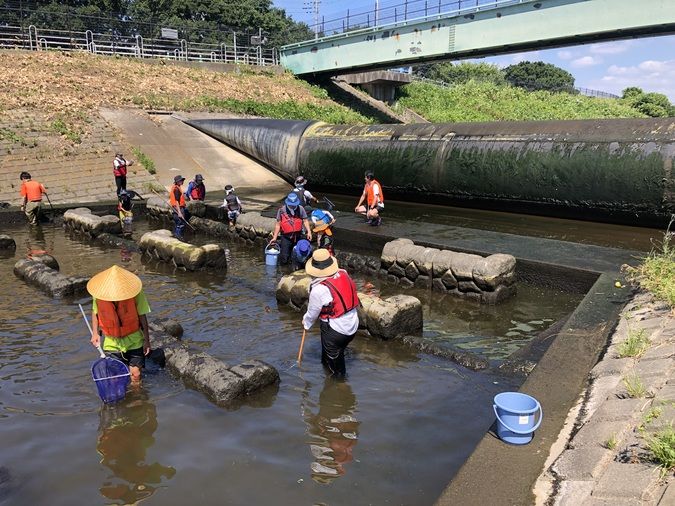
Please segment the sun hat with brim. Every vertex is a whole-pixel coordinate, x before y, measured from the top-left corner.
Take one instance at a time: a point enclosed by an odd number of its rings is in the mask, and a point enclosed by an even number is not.
[[[331,256],[328,250],[322,248],[316,250],[309,261],[305,264],[305,271],[310,275],[314,277],[328,277],[334,275],[339,270],[337,259]]]
[[[174,177],[174,184],[176,184],[185,180],[185,178],[180,175],[178,175]]]
[[[285,200],[285,205],[292,207],[298,206],[300,203],[299,197],[298,196],[295,192],[290,192]]]
[[[123,268],[113,264],[113,266],[93,276],[87,284],[87,291],[96,299],[106,301],[117,302],[133,298],[140,293],[142,286],[142,282],[139,277]]]
[[[311,250],[311,244],[308,240],[304,239],[303,239],[299,241],[298,240],[297,246],[299,253],[304,256],[308,255],[308,254]]]

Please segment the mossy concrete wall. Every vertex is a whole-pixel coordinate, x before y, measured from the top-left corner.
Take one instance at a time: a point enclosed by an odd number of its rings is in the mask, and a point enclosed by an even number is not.
[[[387,195],[423,202],[434,202],[569,217],[658,226],[667,221],[675,208],[675,180],[672,173],[675,150],[675,118],[635,119],[392,125],[329,125],[322,123],[286,122],[283,129],[276,120],[191,120],[191,124],[230,145],[264,162],[290,182],[299,174],[310,178],[313,188],[358,193],[362,190],[364,170],[374,170]]]

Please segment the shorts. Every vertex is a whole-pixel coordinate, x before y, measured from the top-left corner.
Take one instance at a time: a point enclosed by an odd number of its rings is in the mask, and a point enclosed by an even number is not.
[[[128,366],[133,367],[137,367],[141,369],[145,368],[145,362],[146,358],[143,351],[143,347],[140,348],[132,349],[125,352],[110,352],[109,354],[113,357],[118,359],[125,363]]]
[[[381,206],[379,205],[372,208],[370,209],[376,209],[378,212],[378,214],[382,214],[384,210],[384,206]]]

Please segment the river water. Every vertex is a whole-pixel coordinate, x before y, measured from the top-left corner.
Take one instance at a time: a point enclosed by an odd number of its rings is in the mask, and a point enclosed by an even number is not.
[[[227,272],[186,273],[128,251],[104,247],[67,235],[62,228],[47,224],[36,231],[21,227],[3,227],[17,242],[16,255],[0,258],[0,274],[6,281],[0,304],[0,504],[128,504],[143,500],[145,504],[432,504],[493,422],[492,397],[498,392],[519,387],[514,379],[487,372],[474,373],[443,359],[414,352],[404,345],[358,334],[347,354],[348,381],[327,380],[321,366],[318,328],[309,333],[301,366],[293,366],[301,336],[300,313],[276,304],[274,292],[279,273],[266,270],[261,251],[238,242],[228,242],[230,264]],[[142,389],[130,391],[124,401],[111,407],[101,405],[88,369],[97,357],[76,303],[90,306],[91,298],[52,299],[12,275],[13,264],[32,250],[46,250],[57,258],[64,273],[90,276],[117,262],[142,278],[154,318],[174,317],[185,327],[184,341],[231,364],[258,357],[279,369],[282,381],[233,411],[217,407],[165,371],[151,369],[145,374]],[[423,299],[426,336],[447,345],[480,353],[495,364],[574,308],[581,296],[521,285],[517,298],[492,309],[423,291],[407,291]],[[399,289],[356,275],[359,288],[387,296]],[[138,222],[136,237],[150,225]]]

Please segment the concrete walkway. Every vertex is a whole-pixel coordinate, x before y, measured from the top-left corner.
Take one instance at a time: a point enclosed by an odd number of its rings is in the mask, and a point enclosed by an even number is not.
[[[537,486],[537,504],[574,505],[675,505],[675,477],[672,470],[664,478],[655,464],[650,462],[650,454],[647,448],[649,439],[659,431],[675,423],[675,318],[666,304],[654,301],[649,294],[640,293],[626,306],[603,359],[590,372],[590,385],[579,406],[577,420],[567,424],[568,430],[562,432],[556,446],[565,449],[549,458],[546,472],[539,478]],[[639,333],[649,337],[650,346],[640,358],[619,358],[620,344]],[[636,377],[644,387],[644,394],[631,396],[625,381]]]

